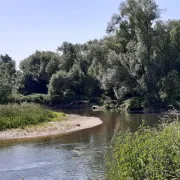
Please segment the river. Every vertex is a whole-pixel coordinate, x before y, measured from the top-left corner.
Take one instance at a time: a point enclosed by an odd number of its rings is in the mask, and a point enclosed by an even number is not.
[[[0,180],[21,180],[22,175],[25,180],[88,180],[103,179],[104,170],[105,168],[104,155],[109,145],[114,133],[121,131],[125,131],[129,128],[132,132],[136,131],[139,126],[142,122],[142,119],[146,121],[148,125],[152,126],[158,122],[159,116],[156,114],[123,114],[115,112],[97,112],[76,110],[68,113],[74,113],[86,116],[93,116],[100,117],[104,123],[100,126],[92,129],[74,133],[70,135],[62,137],[54,136],[46,138],[35,138],[27,141],[23,140],[0,141]]]

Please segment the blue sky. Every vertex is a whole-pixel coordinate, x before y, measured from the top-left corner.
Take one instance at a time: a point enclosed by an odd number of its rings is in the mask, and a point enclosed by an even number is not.
[[[114,13],[118,12],[118,7],[122,0],[0,0],[0,49],[0,54],[9,54],[17,63],[30,55],[37,50],[47,50],[56,51],[57,47],[60,46],[63,41],[68,41],[74,43],[82,43],[92,39],[104,37],[107,24],[113,14]],[[179,10],[180,4],[180,0],[155,0],[161,6],[159,7],[168,10],[162,16],[163,19],[180,19],[180,14]]]

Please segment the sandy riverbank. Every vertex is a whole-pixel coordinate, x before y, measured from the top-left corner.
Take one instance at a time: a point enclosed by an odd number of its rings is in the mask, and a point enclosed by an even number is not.
[[[65,119],[64,121],[60,121],[50,122],[40,125],[27,127],[23,129],[17,128],[19,129],[12,129],[0,132],[0,140],[7,139],[16,139],[27,138],[42,137],[54,135],[64,135],[68,134],[85,129],[89,129],[100,125],[103,123],[99,118],[93,117],[87,117],[76,115],[66,115]]]

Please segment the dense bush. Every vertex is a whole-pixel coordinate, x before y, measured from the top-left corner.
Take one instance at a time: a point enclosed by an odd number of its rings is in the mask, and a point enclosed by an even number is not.
[[[33,94],[25,96],[20,94],[15,94],[13,97],[13,101],[17,103],[27,102],[31,103],[35,103],[42,104],[46,101],[46,96],[48,95],[44,94]]]
[[[174,104],[174,100],[175,101],[180,99],[180,82],[179,73],[177,71],[173,70],[166,75],[168,76],[166,76],[162,79],[160,83],[161,83],[161,87],[160,94],[162,99],[166,101],[172,103],[170,104]]]
[[[49,84],[49,95],[50,93],[51,97],[57,95],[62,95],[60,96],[65,97],[71,89],[72,83],[72,81],[70,75],[63,71],[60,71],[58,72],[52,76]],[[73,91],[72,94],[74,93]]]
[[[49,110],[44,108],[39,105],[31,103],[23,103],[21,104],[15,104],[1,105],[0,108],[0,130],[6,130],[4,129],[14,128],[23,127],[27,125],[35,125],[40,123],[45,122],[57,117],[57,114]]]
[[[107,168],[106,175],[108,180],[143,179],[149,179],[153,180],[160,179],[158,180],[171,179],[180,179],[180,122],[173,122],[172,124],[160,126],[158,129],[152,129],[143,125],[140,128],[136,133],[132,133],[128,131],[124,133],[122,132],[116,135],[113,140],[112,147],[110,151],[107,156]]]
[[[66,97],[65,97],[61,95],[57,95],[51,96],[48,94],[33,94],[25,96],[20,94],[14,94],[12,97],[11,101],[8,101],[12,103],[16,103],[20,104],[24,102],[33,103],[41,104],[42,105],[46,105],[48,106],[60,104],[63,105],[70,103],[74,101],[83,100],[89,101],[89,103],[94,103],[98,104],[100,100],[98,98],[91,96],[85,96],[69,95]]]
[[[133,97],[135,98],[130,99],[129,103],[127,107],[127,110],[131,111],[136,110],[143,110],[144,109],[143,104],[143,99],[139,97],[140,98],[137,97]]]

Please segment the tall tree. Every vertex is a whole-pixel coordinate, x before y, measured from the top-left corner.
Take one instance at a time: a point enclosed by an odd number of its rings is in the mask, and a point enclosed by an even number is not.
[[[120,64],[121,68],[125,70],[129,73],[129,77],[136,79],[136,89],[139,89],[139,92],[149,94],[157,94],[155,86],[156,86],[156,76],[157,70],[156,63],[153,58],[154,32],[153,28],[153,24],[159,17],[161,12],[156,4],[153,0],[128,0],[125,2],[121,3],[119,10],[120,10],[120,13],[113,16],[111,21],[108,25],[107,31],[111,36],[115,36],[116,41],[120,40],[119,41],[120,46],[119,54],[125,54],[121,55],[120,59],[123,59]],[[117,54],[117,49],[112,49],[115,50]],[[119,86],[123,85],[120,82]]]
[[[58,71],[59,69],[60,63],[60,59],[59,55],[53,52],[47,51],[48,52],[42,51],[44,52],[36,51],[36,52],[27,58],[20,62],[20,68],[23,73],[23,82],[24,86],[25,87],[21,88],[21,92],[25,94],[36,93],[47,93],[48,89],[47,86],[52,75]]]
[[[0,56],[0,103],[7,103],[10,99],[12,95],[13,91],[17,90],[16,89],[16,74],[15,63],[10,56],[6,54],[5,56],[1,55]]]

